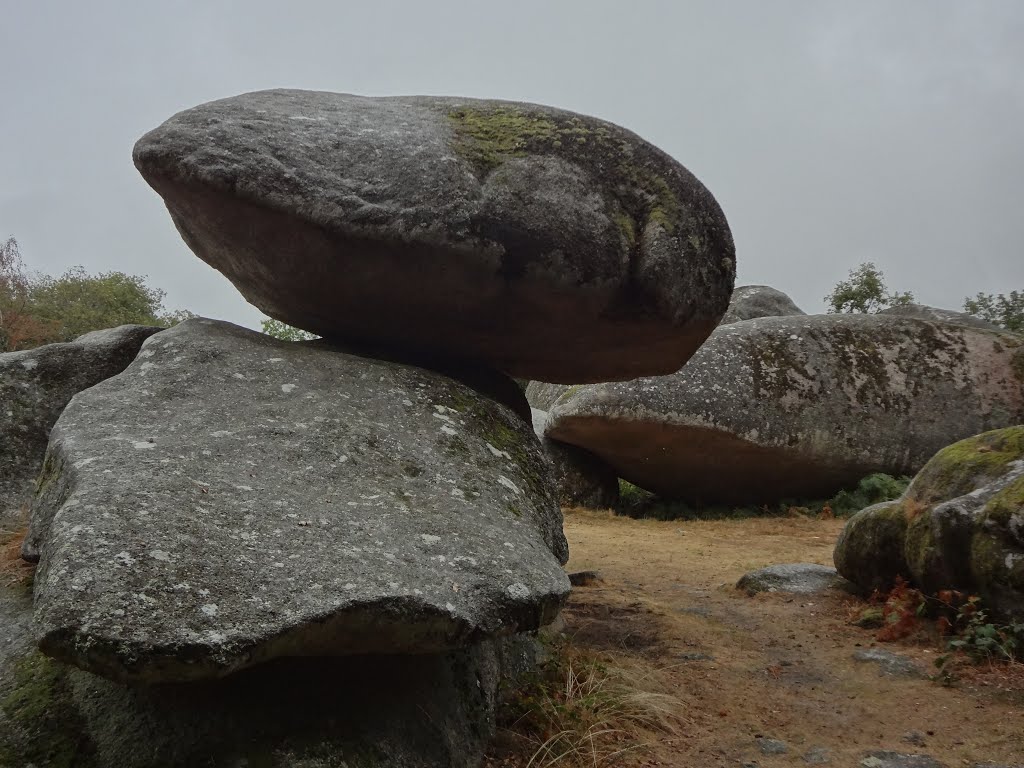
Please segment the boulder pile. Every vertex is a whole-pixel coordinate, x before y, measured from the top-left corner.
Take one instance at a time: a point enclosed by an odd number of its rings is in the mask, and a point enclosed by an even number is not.
[[[43,691],[69,738],[75,766],[326,765],[473,766],[493,729],[497,684],[531,662],[529,635],[555,619],[571,586],[562,568],[568,556],[550,460],[535,434],[525,398],[509,375],[581,382],[675,371],[707,337],[727,307],[735,270],[732,236],[712,195],[678,163],[629,132],[602,121],[535,105],[422,97],[377,99],[300,91],[265,91],[203,105],[177,115],[138,141],[135,165],[162,197],[184,241],[267,314],[325,337],[317,342],[285,342],[222,322],[197,317],[150,337],[117,377],[99,376],[59,406],[35,492],[22,557],[36,563],[33,638],[43,657],[15,638],[0,655],[14,689],[1,690],[0,753],[48,766],[33,748],[40,726],[28,692]]]
[[[1024,425],[979,434],[942,449],[923,467],[899,500],[867,507],[848,521],[837,543],[833,558],[839,573],[865,589],[889,589],[898,575],[931,594],[947,589],[981,596],[986,605],[1018,621],[1024,620]]]

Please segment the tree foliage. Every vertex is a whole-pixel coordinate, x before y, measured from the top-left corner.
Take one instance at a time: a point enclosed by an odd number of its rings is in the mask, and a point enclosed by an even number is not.
[[[117,272],[108,272],[96,276],[90,275],[81,267],[73,267],[59,277],[26,272],[15,238],[8,238],[0,247],[0,351],[16,351],[49,343],[69,341],[87,332],[127,324],[138,324],[168,327],[193,315],[185,310],[166,314],[162,305],[164,291],[147,286],[144,277]]]
[[[825,297],[829,313],[874,313],[886,308],[914,303],[914,297],[910,292],[890,293],[884,281],[883,273],[871,262],[865,262],[849,273],[849,279],[838,283],[830,294]]]
[[[261,322],[262,332],[280,340],[293,342],[311,340],[319,337],[309,332],[292,326],[277,320],[269,318]]]
[[[1008,330],[1024,334],[1024,292],[1012,291],[1008,295],[1000,294],[996,295],[979,293],[973,299],[965,297],[964,306],[964,311]]]

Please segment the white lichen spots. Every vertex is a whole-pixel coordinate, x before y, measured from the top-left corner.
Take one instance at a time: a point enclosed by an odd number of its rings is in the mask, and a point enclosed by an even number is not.
[[[247,485],[236,485],[235,488],[239,490],[246,491],[252,491],[256,490],[252,487]]]
[[[233,378],[244,381],[248,379],[247,378],[244,374],[237,372],[236,372],[232,374]]]
[[[433,545],[438,543],[441,541],[441,537],[436,535],[426,534],[421,534],[420,537],[424,544],[429,545]]]
[[[232,431],[226,430],[216,430],[218,431],[211,432],[210,436],[215,438],[228,437],[234,434]]]
[[[151,357],[155,354],[154,350],[148,349],[143,349],[139,352],[138,357],[147,358]]]
[[[282,562],[274,562],[272,567],[279,568],[284,568],[285,564]]]
[[[456,487],[450,488],[450,495],[455,498],[465,499],[465,493],[460,489]]]
[[[131,556],[127,551],[123,551],[114,555],[114,559],[118,564],[126,566],[131,566],[136,563],[136,559]]]
[[[458,431],[450,426],[444,424],[441,428],[441,432],[445,434],[450,436],[454,436],[458,434]]]
[[[295,390],[297,387],[297,385],[293,383],[285,383],[287,384],[282,384],[280,388],[283,393],[288,394]]]
[[[512,491],[518,495],[521,495],[522,491],[508,478],[503,475],[498,475],[498,483],[504,487]]]
[[[217,644],[225,642],[227,638],[225,634],[221,632],[210,630],[205,633],[206,640],[210,643],[217,643]]]
[[[344,589],[348,590],[352,590],[356,588],[356,584],[349,582],[344,585]]]
[[[509,453],[503,450],[500,450],[488,442],[485,442],[486,446],[490,453],[496,457],[503,457],[507,459],[511,460],[511,457]]]
[[[408,407],[409,407],[413,406],[413,402],[407,398],[402,400],[402,404]]]
[[[1006,569],[1012,571],[1018,561],[1024,559],[1024,555],[1012,552],[1007,554],[1004,561],[1004,565]]]
[[[506,587],[506,593],[514,599],[521,600],[527,599],[530,595],[530,590],[526,585],[520,582],[515,582]]]
[[[137,450],[147,450],[154,449],[157,445],[151,440],[147,440],[145,441],[137,441],[133,442],[133,447]]]
[[[508,542],[504,542],[503,544],[504,548],[515,549],[515,547],[512,543]]]
[[[266,360],[266,362],[273,363],[284,362],[285,360],[284,358],[276,357],[272,358],[270,358]]]
[[[155,363],[146,361],[140,367],[140,371],[143,375],[147,374],[149,370],[156,367]]]
[[[38,360],[30,358],[22,361],[21,362],[22,367],[27,370],[31,370],[35,369],[38,365]]]
[[[446,603],[445,605],[445,609],[450,613],[455,614],[456,610],[455,606],[451,603]]]
[[[97,457],[90,457],[78,461],[73,464],[74,469],[80,469],[100,459]]]
[[[168,552],[161,550],[154,550],[148,554],[150,557],[156,560],[166,562],[172,562],[173,560],[172,556]]]
[[[210,590],[206,589],[200,589],[199,591],[198,589],[198,594],[203,597],[209,596],[210,594]]]
[[[215,617],[218,613],[218,605],[210,603],[209,604],[205,604],[200,607],[201,612],[208,617]]]

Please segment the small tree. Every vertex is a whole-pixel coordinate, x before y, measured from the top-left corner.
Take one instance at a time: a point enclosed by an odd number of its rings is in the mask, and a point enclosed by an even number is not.
[[[277,320],[269,318],[261,322],[262,332],[280,340],[296,342],[320,338],[314,334],[287,324]]]
[[[59,278],[44,276],[34,281],[30,289],[31,310],[33,315],[57,328],[52,341],[69,341],[87,332],[126,324],[161,325],[163,291],[147,287],[143,277],[117,272],[110,272],[95,276],[88,275],[81,266],[72,268]]]
[[[828,305],[828,313],[874,313],[889,307],[914,303],[914,297],[910,292],[898,293],[889,293],[882,273],[872,262],[862,263],[857,269],[850,271],[848,280],[840,281],[829,295],[824,298]]]
[[[11,236],[0,245],[0,352],[14,351],[30,348],[49,342],[55,330],[53,324],[34,316],[31,310],[31,280],[24,267],[17,241]]]
[[[1012,291],[1007,295],[1001,294],[997,295],[978,293],[974,299],[964,298],[964,311],[1010,331],[1024,333],[1024,292]]]

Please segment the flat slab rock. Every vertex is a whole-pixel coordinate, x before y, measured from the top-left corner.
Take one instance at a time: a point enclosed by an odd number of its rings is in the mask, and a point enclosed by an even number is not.
[[[34,589],[41,650],[48,654],[113,679],[161,682],[218,676],[279,656],[444,652],[495,636],[536,629],[554,619],[570,587],[560,564],[568,555],[547,463],[529,424],[506,407],[449,378],[424,369],[356,356],[323,346],[284,342],[222,322],[189,320],[150,339],[125,373],[82,394],[67,408],[54,429],[33,510],[27,552],[40,558]]]
[[[479,360],[516,377],[568,382],[614,380],[674,371],[698,348],[726,310],[735,277],[735,247],[724,215],[709,191],[678,162],[627,130],[594,118],[535,104],[421,96],[375,98],[299,90],[269,90],[214,101],[179,113],[140,139],[133,150],[136,167],[162,197],[183,239],[200,258],[223,273],[249,301],[271,316],[325,337],[426,350],[460,359]]]
[[[71,342],[51,344],[29,350],[0,354],[0,528],[5,523],[17,523],[27,508],[35,489],[35,480],[43,461],[50,430],[64,408],[75,394],[122,371],[135,356],[145,339],[164,329],[148,326],[127,325],[86,334]]]
[[[747,573],[737,582],[737,588],[751,595],[763,592],[782,592],[798,594],[814,594],[836,589],[841,589],[851,584],[837,574],[836,568],[808,563],[773,565]]]
[[[819,315],[759,318],[720,326],[687,364],[675,375],[556,389],[555,385],[529,385],[526,395],[533,407],[543,409],[552,399],[544,429],[547,437],[579,446],[606,460],[622,478],[661,496],[701,503],[767,503],[784,499],[826,498],[875,472],[896,476],[914,474],[939,449],[973,434],[1024,422],[1024,336],[895,315]]]

